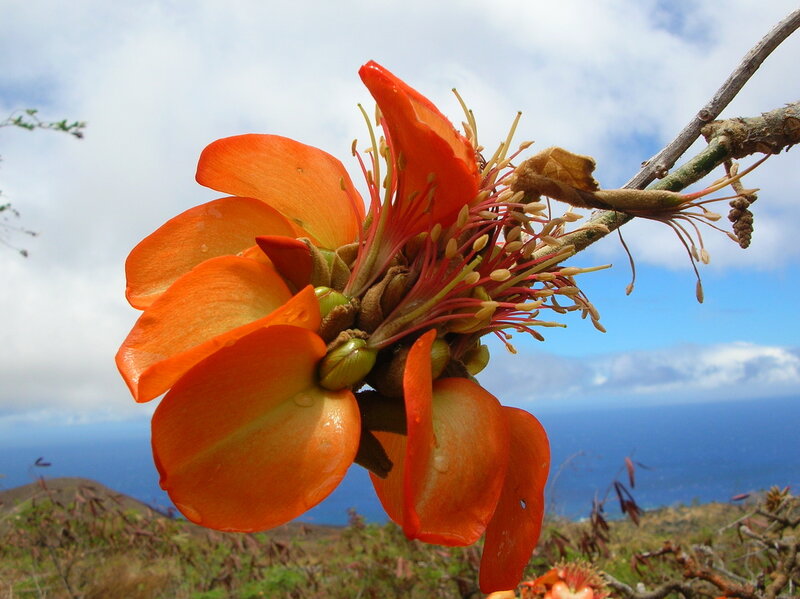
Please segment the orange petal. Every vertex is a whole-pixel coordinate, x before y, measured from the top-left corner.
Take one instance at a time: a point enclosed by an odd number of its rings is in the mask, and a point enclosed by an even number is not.
[[[505,407],[504,411],[509,423],[512,452],[501,496],[494,515],[487,528],[480,569],[480,588],[485,593],[516,587],[519,582],[540,535],[544,510],[544,490],[550,466],[549,444],[544,429],[535,417],[520,409]]]
[[[132,306],[141,309],[146,308],[178,278],[200,263],[216,256],[237,254],[254,244],[256,235],[275,235],[294,236],[294,230],[284,216],[263,202],[252,198],[228,197],[209,202],[190,209],[168,221],[134,248],[126,260],[127,297]]]
[[[350,390],[328,391],[316,385],[317,364],[325,353],[325,345],[316,334],[300,328],[279,325],[257,330],[207,358],[187,373],[164,398],[153,415],[152,430],[155,461],[161,475],[161,485],[187,518],[206,527],[232,531],[259,531],[276,526],[297,517],[324,499],[340,482],[355,456],[360,436],[360,418],[356,401]]]
[[[136,401],[143,402],[154,398],[166,391],[188,370],[203,359],[255,329],[271,324],[289,324],[313,330],[319,328],[320,318],[318,303],[310,286],[293,297],[283,281],[271,266],[241,257],[223,256],[206,261],[176,281],[139,319],[123,343],[116,357],[117,364]]]
[[[372,478],[376,491],[389,516],[401,523],[407,536],[428,542],[450,545],[469,545],[482,535],[498,501],[509,452],[506,421],[501,406],[493,396],[472,382],[461,378],[440,379],[431,384],[430,349],[436,334],[432,331],[419,338],[409,353],[404,376],[404,388],[407,417],[407,438],[389,433],[376,433],[395,465],[386,479]]]
[[[340,161],[323,151],[280,136],[249,134],[220,139],[207,146],[200,156],[196,178],[200,184],[228,194],[257,198],[269,204],[304,229],[320,247],[334,249],[357,239],[364,217],[364,204]]]
[[[447,225],[454,221],[463,205],[472,201],[478,193],[480,178],[477,168],[475,150],[467,139],[457,132],[448,119],[426,98],[375,62],[370,62],[361,67],[359,74],[376,101],[383,116],[395,157],[402,155],[405,165],[400,175],[402,180],[401,197],[405,210],[403,218],[411,222],[417,222],[419,231],[426,229],[436,223]],[[431,207],[424,196],[432,173],[434,176],[435,194]],[[413,203],[407,199],[415,192],[419,194]]]
[[[256,238],[257,243],[260,248],[268,257],[278,272],[297,289],[301,288],[309,284],[313,268],[313,261],[309,247],[302,241],[287,236],[260,236]]]

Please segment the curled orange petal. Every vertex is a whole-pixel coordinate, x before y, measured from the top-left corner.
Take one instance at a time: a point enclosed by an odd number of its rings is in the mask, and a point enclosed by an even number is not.
[[[260,531],[285,523],[319,503],[338,485],[355,457],[360,435],[360,418],[357,404],[350,390],[328,391],[316,385],[316,366],[325,353],[325,343],[311,331],[284,325],[258,329],[212,355],[192,368],[163,399],[154,415],[152,425],[153,451],[163,487],[186,518],[204,526],[227,531]]]
[[[372,478],[379,497],[391,518],[400,522],[406,535],[427,542],[449,545],[470,545],[482,535],[494,511],[501,489],[509,452],[507,425],[501,406],[493,396],[471,381],[459,378],[440,379],[432,383],[430,351],[436,334],[432,331],[419,338],[412,347],[406,363],[404,382],[407,428],[407,439],[390,433],[376,433],[395,466],[386,479]]]
[[[212,201],[192,208],[171,219],[137,245],[130,253],[125,265],[127,282],[126,295],[132,306],[144,310],[177,279],[198,264],[213,257],[238,254],[255,243],[255,236],[263,235],[293,236],[295,231],[285,217],[262,201],[251,198],[229,197]]]
[[[478,192],[480,180],[475,151],[470,142],[458,132],[430,101],[377,63],[371,61],[360,68],[359,75],[376,101],[385,121],[385,125],[395,157],[403,166],[400,175],[399,201],[405,210],[402,218],[418,224],[419,232],[437,223],[446,226],[455,220],[462,206],[473,201]],[[435,189],[432,203],[425,197],[431,178]]]
[[[320,319],[318,304],[312,288],[306,288],[293,297],[282,279],[272,267],[243,257],[223,256],[202,263],[178,280],[142,314],[117,353],[116,363],[137,402],[143,402],[154,398],[166,391],[190,368],[209,355],[253,330],[269,324],[284,323],[315,330],[319,327]]]
[[[310,236],[316,244],[325,248],[334,249],[356,240],[364,219],[364,204],[340,161],[323,151],[287,138],[271,135],[248,134],[220,139],[207,146],[200,156],[196,179],[201,184],[224,193],[260,199],[275,208]]]
[[[480,568],[480,589],[486,593],[515,587],[519,582],[540,535],[544,510],[544,490],[550,466],[550,451],[546,433],[538,420],[526,411],[505,406],[504,411],[508,421],[512,451],[501,495],[494,515],[487,528]]]
[[[310,249],[304,242],[290,237],[265,235],[256,238],[256,242],[262,251],[270,260],[278,272],[298,290],[310,283],[313,267],[313,261]]]

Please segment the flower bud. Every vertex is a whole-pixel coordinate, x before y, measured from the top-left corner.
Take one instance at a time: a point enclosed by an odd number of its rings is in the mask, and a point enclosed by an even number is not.
[[[490,357],[489,349],[486,345],[480,344],[470,350],[464,355],[463,360],[464,366],[469,374],[474,376],[483,370],[488,364]]]
[[[389,357],[384,356],[377,366],[372,371],[368,379],[369,384],[385,397],[398,398],[403,396],[403,380],[410,346],[402,346],[396,349]],[[442,375],[450,360],[450,346],[442,339],[436,339],[431,348],[431,373],[434,380]]]
[[[336,306],[344,305],[349,302],[348,298],[343,294],[328,287],[325,286],[315,287],[314,292],[319,302],[321,315],[324,319]]]
[[[432,377],[435,381],[443,372],[450,360],[450,348],[448,343],[441,338],[437,338],[433,343],[431,350],[431,361]]]
[[[338,390],[346,388],[360,382],[368,374],[375,364],[377,353],[374,349],[368,348],[365,340],[357,338],[351,338],[328,353],[321,363],[319,368],[320,386],[330,390]]]

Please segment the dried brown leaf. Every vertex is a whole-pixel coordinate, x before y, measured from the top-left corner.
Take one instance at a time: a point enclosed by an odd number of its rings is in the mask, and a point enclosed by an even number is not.
[[[559,147],[550,147],[535,155],[527,161],[541,175],[584,191],[595,191],[599,189],[599,185],[592,175],[596,165],[594,159],[588,156],[578,155]]]

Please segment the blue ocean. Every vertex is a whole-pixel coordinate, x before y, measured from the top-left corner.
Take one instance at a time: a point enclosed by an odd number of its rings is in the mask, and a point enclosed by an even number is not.
[[[734,495],[778,486],[790,486],[796,494],[800,489],[800,398],[778,399],[567,411],[547,411],[537,415],[547,430],[551,443],[552,465],[547,494],[548,512],[574,519],[588,516],[593,498],[608,498],[607,511],[613,517],[617,504],[610,490],[615,479],[629,486],[623,462],[627,455],[636,463],[636,486],[631,490],[638,504],[645,509],[671,505],[730,500]],[[109,487],[165,510],[172,504],[158,485],[158,477],[151,458],[146,422],[106,424],[99,432],[96,426],[67,426],[33,438],[17,437],[0,441],[0,489],[7,489],[45,477],[76,476],[95,479]],[[345,524],[351,507],[373,523],[387,520],[371,488],[367,472],[355,465],[335,492],[301,519],[318,524]],[[35,466],[38,459],[50,466]]]

